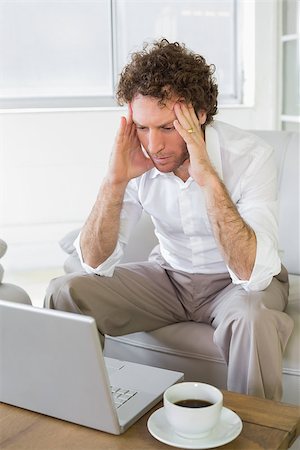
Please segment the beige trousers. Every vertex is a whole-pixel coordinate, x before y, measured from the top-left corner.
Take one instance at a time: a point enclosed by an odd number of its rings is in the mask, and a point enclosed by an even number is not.
[[[242,288],[233,284],[227,273],[208,275],[187,273],[173,270],[169,265],[150,262],[123,264],[116,268],[113,277],[105,277],[83,273],[74,273],[55,279],[50,283],[45,300],[45,307],[93,316],[103,340],[105,334],[116,336],[139,331],[150,331],[176,322],[191,321],[208,323],[215,329],[214,341],[228,365],[228,375],[227,386],[228,390],[279,400],[282,394],[282,354],[293,327],[292,319],[284,312],[288,296],[288,279],[286,271],[283,267],[281,273],[275,277],[267,289],[259,292],[247,292]]]

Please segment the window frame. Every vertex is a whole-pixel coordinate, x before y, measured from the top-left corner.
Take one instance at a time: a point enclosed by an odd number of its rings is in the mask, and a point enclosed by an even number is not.
[[[120,108],[115,99],[114,94],[115,88],[118,80],[117,65],[117,53],[118,51],[116,31],[116,0],[110,0],[109,3],[111,24],[110,29],[112,76],[111,82],[113,89],[111,95],[91,96],[38,96],[22,98],[22,97],[9,98],[0,97],[0,110],[49,110],[98,109],[111,109]],[[245,106],[249,101],[251,94],[245,92],[246,86],[244,82],[244,71],[242,57],[241,57],[243,49],[240,48],[239,39],[239,35],[242,31],[241,16],[246,14],[240,11],[243,10],[242,0],[233,0],[234,6],[234,40],[233,38],[235,68],[233,81],[234,89],[233,95],[219,95],[219,106],[227,108]],[[254,73],[248,76],[253,79],[250,83],[252,87],[247,89],[253,91]],[[243,41],[248,40],[244,37]]]

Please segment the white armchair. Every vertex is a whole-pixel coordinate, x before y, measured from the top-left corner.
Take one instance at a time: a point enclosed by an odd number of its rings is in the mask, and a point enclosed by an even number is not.
[[[299,211],[300,207],[299,194],[299,133],[272,131],[254,131],[261,137],[274,147],[278,166],[279,224],[279,241],[282,260],[289,273],[290,289],[288,306],[286,311],[294,320],[294,329],[284,354],[283,369],[283,400],[290,403],[300,404],[300,274]],[[226,388],[227,370],[226,364],[213,341],[213,328],[206,324],[200,324],[192,322],[184,322],[164,327],[152,332],[141,332],[119,337],[113,337],[107,336],[105,350],[106,356],[167,368],[184,372],[186,380],[197,380],[209,383],[221,388]],[[150,252],[157,243],[153,230],[152,222],[147,215],[143,215],[134,232],[133,236],[128,245],[122,262],[139,261],[147,259]],[[61,241],[61,245],[70,255],[65,264],[65,271],[70,272],[82,269],[72,244],[79,230],[72,232]]]

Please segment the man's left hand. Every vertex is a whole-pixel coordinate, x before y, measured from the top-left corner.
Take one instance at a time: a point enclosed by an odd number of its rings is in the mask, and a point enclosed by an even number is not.
[[[204,111],[200,111],[198,117],[192,105],[181,102],[177,102],[174,106],[174,111],[177,118],[174,122],[174,127],[184,140],[186,143],[189,154],[189,165],[188,170],[190,175],[200,186],[204,186],[207,182],[209,177],[216,174],[210,161],[207,151],[204,138],[204,133],[201,127],[202,122],[204,123],[206,119],[206,114]]]

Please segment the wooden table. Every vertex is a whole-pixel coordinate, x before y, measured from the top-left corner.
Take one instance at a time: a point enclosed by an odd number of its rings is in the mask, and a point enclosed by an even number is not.
[[[159,442],[150,435],[147,429],[147,420],[151,413],[162,404],[155,407],[126,432],[120,436],[115,436],[73,424],[4,404],[0,404],[0,449],[28,450],[147,450],[174,448]],[[217,448],[229,450],[246,450],[287,449],[300,433],[300,408],[295,406],[224,391],[224,405],[237,413],[243,419],[243,429],[241,433],[233,442]]]

